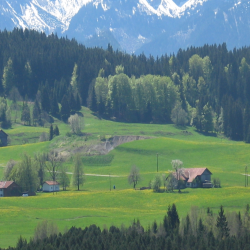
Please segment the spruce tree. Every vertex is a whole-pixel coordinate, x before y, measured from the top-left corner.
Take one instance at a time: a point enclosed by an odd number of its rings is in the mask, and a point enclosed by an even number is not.
[[[152,121],[152,111],[150,102],[148,102],[146,108],[144,115],[144,122],[148,123]]]
[[[41,93],[41,106],[42,110],[46,111],[48,114],[50,111],[50,101],[48,89],[45,87],[43,87]]]
[[[51,141],[53,138],[54,133],[53,132],[53,125],[51,123],[50,127],[50,131],[49,136],[50,134],[49,140]]]
[[[34,85],[32,81],[32,70],[29,62],[26,62],[24,72],[24,79],[25,83],[24,83],[25,85],[23,89],[23,94],[26,93],[30,97],[32,96],[32,92],[33,92]]]
[[[54,129],[53,133],[55,136],[59,136],[60,133],[59,130],[58,126],[56,125]]]
[[[3,109],[0,117],[1,125],[2,128],[8,128],[8,123],[6,115],[6,111],[7,110]]]
[[[39,124],[41,120],[41,110],[38,102],[36,98],[33,108],[33,125]]]
[[[60,110],[62,120],[66,122],[68,119],[70,115],[70,109],[67,96],[65,95],[64,95],[62,100],[61,103],[61,112]]]
[[[216,227],[218,228],[219,233],[219,237],[222,239],[229,236],[229,232],[230,230],[228,227],[228,223],[225,215],[224,212],[223,206],[220,206],[220,211],[219,211],[216,223]]]
[[[29,125],[30,125],[30,118],[31,120],[30,113],[30,109],[26,101],[23,105],[23,108],[21,116],[21,121],[25,122],[24,123],[24,124]]]
[[[75,114],[76,110],[76,102],[73,94],[72,91],[69,95],[69,102],[68,100],[70,108],[70,112],[71,114]]]
[[[97,100],[96,96],[95,87],[93,87],[91,97],[90,109],[94,112],[98,111],[97,110]]]
[[[59,108],[55,92],[55,91],[54,89],[53,95],[51,97],[51,107],[50,111],[51,109],[51,114],[54,116],[58,116],[59,112]]]
[[[246,138],[245,142],[248,143],[250,143],[250,123],[249,125]]]
[[[76,99],[76,106],[75,107],[76,111],[80,111],[81,109],[81,101],[78,93],[77,92]]]

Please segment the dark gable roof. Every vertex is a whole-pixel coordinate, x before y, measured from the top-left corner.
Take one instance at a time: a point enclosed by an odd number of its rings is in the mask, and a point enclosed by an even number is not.
[[[9,135],[7,134],[2,130],[0,130],[0,133],[2,133],[6,135],[7,136]]]
[[[190,183],[194,181],[193,180],[198,176],[200,176],[207,170],[211,175],[212,173],[206,168],[186,168],[188,169],[183,169],[182,173],[181,171],[181,175],[180,177],[181,179],[186,181]]]

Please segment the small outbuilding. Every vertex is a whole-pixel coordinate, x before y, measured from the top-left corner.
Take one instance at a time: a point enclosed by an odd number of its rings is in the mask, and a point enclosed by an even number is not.
[[[5,197],[20,196],[22,195],[21,188],[20,186],[13,181],[1,181],[0,184],[0,197]]]
[[[43,192],[56,192],[60,191],[60,187],[58,182],[56,181],[47,181],[43,183]]]
[[[0,139],[1,145],[0,146],[7,146],[8,142],[8,135],[2,130],[0,130]]]

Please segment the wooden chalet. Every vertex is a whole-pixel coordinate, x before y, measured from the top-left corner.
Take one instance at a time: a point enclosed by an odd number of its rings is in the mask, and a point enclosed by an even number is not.
[[[0,130],[0,136],[1,146],[7,146],[8,142],[8,135],[2,130]]]
[[[186,187],[196,188],[197,187],[211,188],[212,187],[211,178],[212,173],[206,168],[186,168],[181,171],[180,172],[180,179],[184,181]]]
[[[13,181],[1,181],[0,184],[0,197],[4,197],[21,196],[22,194],[21,189],[22,188]]]

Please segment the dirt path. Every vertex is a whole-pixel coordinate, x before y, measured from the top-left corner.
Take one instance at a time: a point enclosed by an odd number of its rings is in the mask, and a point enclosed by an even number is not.
[[[90,176],[103,177],[107,177],[116,178],[125,177],[127,176],[123,176],[119,175],[121,176],[115,175],[108,175],[94,174],[84,174],[86,176]],[[71,175],[74,173],[70,172],[66,172],[66,173]]]

